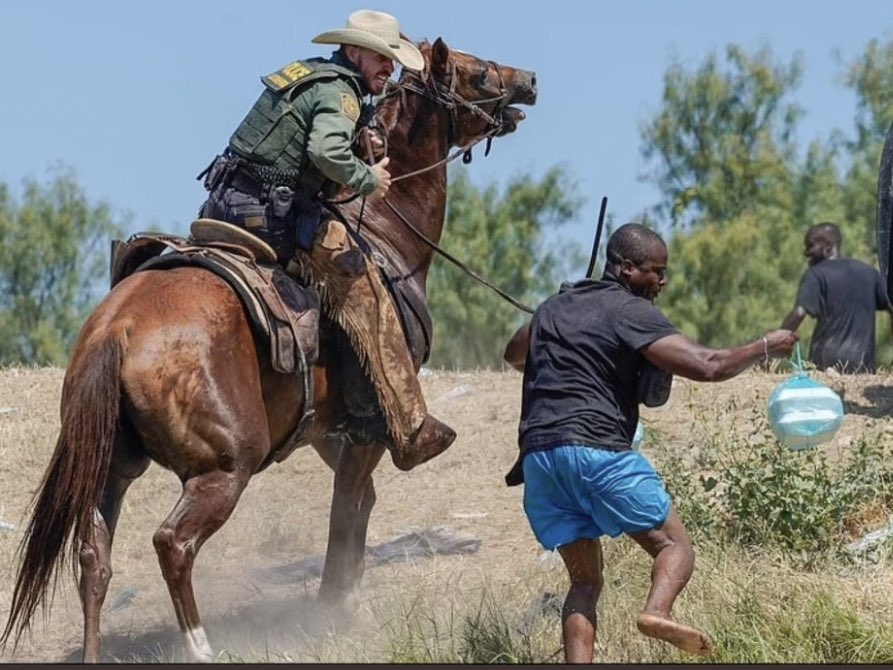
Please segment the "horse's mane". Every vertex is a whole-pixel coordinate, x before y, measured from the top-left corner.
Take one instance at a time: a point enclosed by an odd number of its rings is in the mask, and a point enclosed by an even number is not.
[[[376,104],[376,117],[380,126],[386,135],[390,134],[401,119],[401,110],[405,105],[405,99],[406,93],[402,85],[409,82],[415,82],[425,89],[428,85],[430,75],[431,43],[424,38],[416,44],[425,59],[426,67],[422,72],[416,72],[403,68],[397,82],[389,82],[387,89]]]

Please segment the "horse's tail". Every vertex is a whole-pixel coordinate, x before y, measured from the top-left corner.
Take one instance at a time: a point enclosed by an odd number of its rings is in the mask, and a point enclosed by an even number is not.
[[[76,579],[78,574],[78,552],[85,533],[92,533],[94,510],[98,507],[110,466],[112,451],[120,415],[120,375],[122,354],[119,342],[114,338],[108,338],[84,355],[77,358],[69,369],[63,389],[61,427],[52,458],[35,499],[33,511],[18,552],[19,567],[8,619],[0,639],[0,646],[5,646],[13,631],[16,645],[27,628],[38,605],[45,603],[50,584],[55,588],[60,564],[64,562],[66,546],[70,546],[70,560]]]

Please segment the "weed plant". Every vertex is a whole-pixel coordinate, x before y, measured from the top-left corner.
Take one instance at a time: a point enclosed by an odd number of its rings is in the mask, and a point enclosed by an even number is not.
[[[744,548],[777,550],[799,567],[808,567],[827,555],[848,556],[843,550],[850,541],[886,523],[893,507],[893,463],[890,440],[884,433],[865,434],[830,459],[828,450],[820,448],[792,452],[774,438],[761,412],[754,408],[751,432],[742,435],[733,427],[726,435],[712,434],[696,438],[680,449],[678,445],[656,445],[654,457],[682,519],[693,536],[703,540],[735,543]]]
[[[715,654],[706,659],[687,656],[673,646],[640,635],[634,623],[647,595],[651,562],[642,549],[628,538],[605,539],[605,585],[598,609],[598,633],[593,660],[600,663],[893,663],[893,633],[880,606],[892,586],[889,571],[860,580],[794,569],[778,554],[708,543],[699,546],[696,573],[674,608],[675,618],[705,630],[714,642]],[[418,597],[413,607],[390,619],[382,629],[390,663],[553,663],[562,661],[560,603],[567,588],[567,576],[562,567],[547,570],[519,569],[518,583],[486,585],[474,599],[443,592]],[[534,621],[527,620],[530,609],[520,604],[541,602],[544,594],[560,594],[559,606],[539,609]]]

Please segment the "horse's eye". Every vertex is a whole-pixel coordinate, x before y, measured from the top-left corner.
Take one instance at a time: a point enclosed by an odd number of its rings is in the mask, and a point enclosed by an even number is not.
[[[476,80],[477,78],[477,84],[484,86],[488,83],[489,74],[489,70],[487,68],[483,68],[478,74]]]

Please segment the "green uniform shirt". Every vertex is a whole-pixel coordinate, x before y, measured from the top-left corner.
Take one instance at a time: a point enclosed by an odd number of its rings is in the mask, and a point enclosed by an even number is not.
[[[300,171],[300,181],[313,192],[323,190],[326,195],[332,195],[340,184],[361,195],[371,194],[378,185],[378,181],[367,164],[357,157],[353,149],[361,107],[360,100],[363,90],[358,74],[335,54],[331,60],[315,59],[294,62],[263,78],[265,89],[230,139],[230,147],[236,154],[249,161],[284,171]]]

